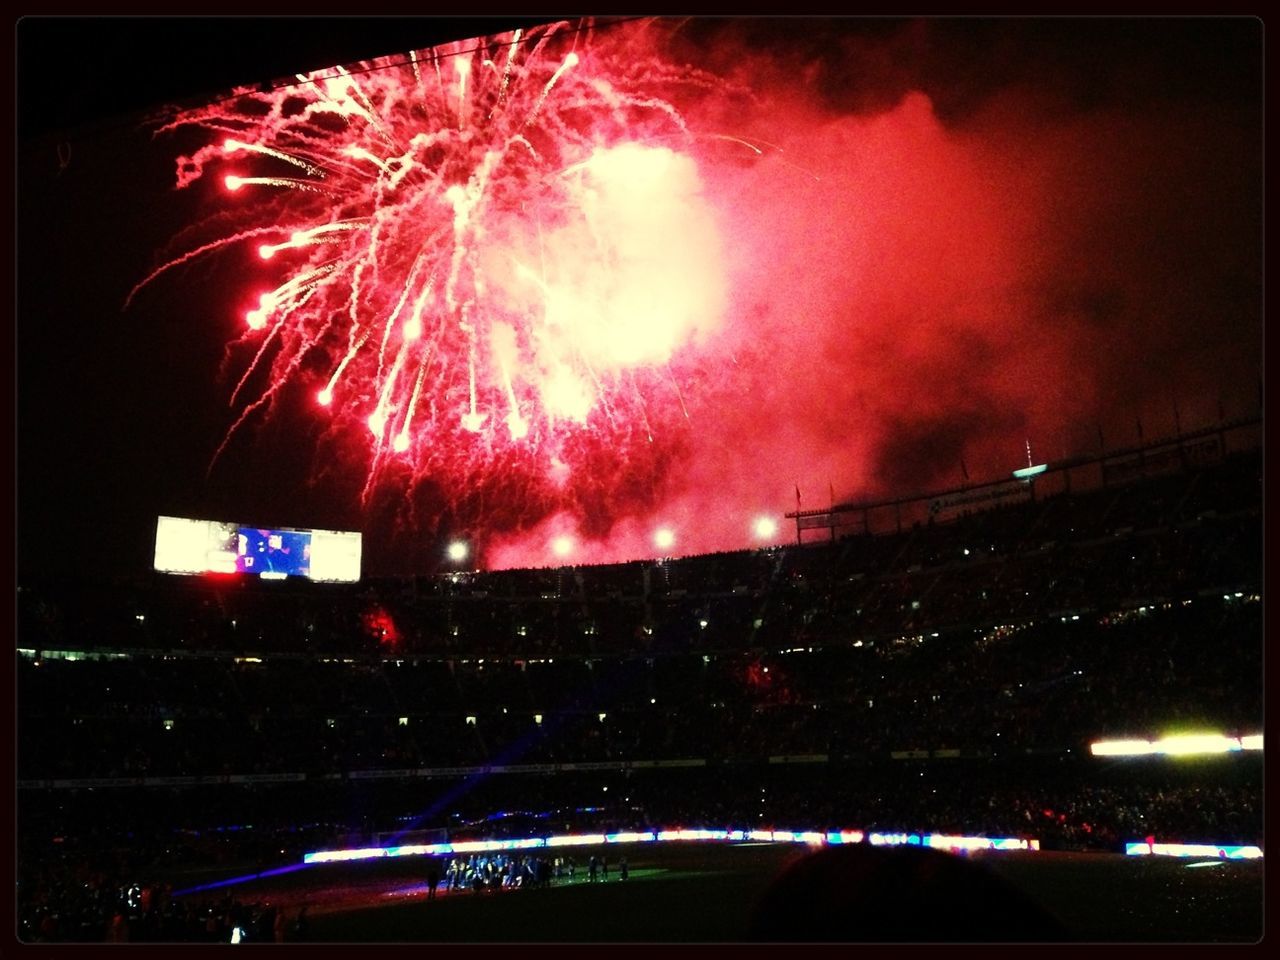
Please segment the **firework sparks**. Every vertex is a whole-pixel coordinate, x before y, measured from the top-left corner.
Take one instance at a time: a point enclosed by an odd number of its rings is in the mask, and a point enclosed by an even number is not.
[[[316,415],[364,438],[365,495],[403,466],[448,491],[498,471],[514,476],[544,511],[568,507],[599,479],[582,466],[606,448],[618,470],[652,449],[655,430],[690,430],[680,391],[681,363],[693,362],[723,314],[726,293],[714,214],[703,198],[686,124],[656,78],[706,85],[707,78],[583,46],[581,32],[561,24],[374,61],[358,72],[335,67],[272,90],[244,89],[227,101],[168,118],[161,131],[193,126],[217,140],[178,161],[177,186],[186,187],[207,175],[220,175],[226,204],[243,206],[243,229],[158,267],[138,288],[180,263],[252,238],[264,269],[284,278],[246,314],[242,340],[260,342],[231,399],[238,402],[254,369],[270,369],[266,388],[242,410],[214,460],[238,427],[295,380],[315,377]],[[328,371],[316,376],[303,356],[326,356]]]

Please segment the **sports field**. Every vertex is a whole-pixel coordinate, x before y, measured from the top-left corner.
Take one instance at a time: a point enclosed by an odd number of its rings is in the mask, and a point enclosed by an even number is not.
[[[624,882],[618,876],[619,848],[576,850],[577,876],[540,890],[442,893],[427,902],[424,858],[318,865],[286,875],[247,882],[228,889],[242,902],[271,902],[292,915],[305,903],[311,921],[309,939],[314,942],[467,942],[560,943],[589,942],[700,943],[745,941],[760,897],[785,865],[809,852],[802,846],[782,844],[687,844],[627,847],[630,877]],[[1136,858],[1107,853],[989,852],[969,855],[974,861],[996,872],[1059,919],[1077,942],[1248,943],[1261,939],[1263,927],[1263,861],[1212,861],[1158,857]],[[591,854],[607,853],[611,865],[608,881],[589,882],[583,865]],[[867,939],[851,928],[846,939],[851,942]]]

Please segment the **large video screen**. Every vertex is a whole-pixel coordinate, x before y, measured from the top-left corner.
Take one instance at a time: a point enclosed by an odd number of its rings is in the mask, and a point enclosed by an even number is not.
[[[158,518],[154,567],[157,571],[182,574],[221,573],[240,573],[268,579],[299,577],[328,582],[358,582],[360,575],[361,534],[357,532],[260,528],[225,522],[196,520],[163,516]]]
[[[309,532],[275,530],[255,528],[239,528],[236,565],[237,572],[255,574],[266,577],[310,576],[311,550],[311,536]]]

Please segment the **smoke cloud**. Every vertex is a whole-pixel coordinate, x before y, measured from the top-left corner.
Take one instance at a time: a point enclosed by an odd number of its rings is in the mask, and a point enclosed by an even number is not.
[[[1024,464],[1028,441],[1037,461],[1096,450],[1099,428],[1113,445],[1135,441],[1135,420],[1145,420],[1147,438],[1172,431],[1176,401],[1184,428],[1214,423],[1221,402],[1230,416],[1254,412],[1261,371],[1261,177],[1258,22],[1209,21],[1197,43],[1189,26],[1175,21],[1028,23],[700,21],[646,35],[662,56],[720,76],[733,94],[681,105],[691,130],[763,145],[757,157],[723,139],[697,155],[704,196],[715,212],[728,291],[722,322],[706,347],[716,355],[715,376],[687,391],[688,435],[654,502],[606,504],[608,534],[582,539],[575,561],[654,556],[653,532],[664,524],[676,532],[676,554],[749,546],[756,516],[794,509],[798,486],[804,507],[826,507],[828,500],[898,495],[961,483],[961,459],[974,480],[995,479]],[[489,546],[493,566],[556,564],[547,546],[555,536],[577,535],[587,518],[558,513]]]

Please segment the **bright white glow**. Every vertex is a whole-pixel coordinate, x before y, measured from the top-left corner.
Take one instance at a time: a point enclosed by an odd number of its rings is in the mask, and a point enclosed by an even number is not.
[[[455,541],[450,543],[447,549],[447,554],[450,560],[457,562],[465,559],[468,555],[468,547],[466,543],[461,541]]]
[[[545,409],[554,416],[559,416],[585,423],[594,403],[594,396],[587,384],[567,369],[561,368],[547,375],[540,387],[541,396]]]
[[[1239,739],[1218,734],[1191,734],[1172,736],[1156,741],[1136,740],[1098,741],[1090,745],[1091,753],[1096,756],[1131,756],[1157,754],[1172,756],[1184,756],[1235,752],[1245,749],[1262,749],[1261,739],[1253,737]],[[1249,741],[1250,746],[1245,746],[1245,741]]]
[[[224,178],[224,184],[226,189],[233,192],[239,190],[243,185],[243,180],[239,176],[229,175]]]
[[[1162,753],[1181,756],[1199,754],[1221,753],[1241,750],[1239,739],[1210,734],[1197,734],[1169,737],[1157,742],[1156,746]]]
[[[1034,839],[973,837],[927,834],[866,834],[858,829],[826,833],[817,831],[761,830],[748,831],[681,827],[649,832],[623,832],[612,834],[578,834],[498,840],[480,840],[313,852],[304,855],[303,862],[308,864],[406,856],[482,852],[500,850],[580,846],[640,842],[709,842],[754,843],[786,842],[813,845],[869,842],[874,845],[905,844],[951,850],[1040,850],[1039,841]],[[1174,855],[1244,858],[1262,857],[1258,847],[1214,847],[1206,845],[1180,845],[1156,844],[1151,849],[1145,844],[1128,844],[1125,852],[1132,854],[1182,852]]]
[[[463,841],[453,844],[453,852],[464,853],[489,851],[499,849],[500,845],[500,841],[492,840],[486,840],[482,841]]]
[[[1133,740],[1101,741],[1089,744],[1091,753],[1096,756],[1129,756],[1149,754],[1156,752],[1153,744],[1147,740]]]
[[[506,419],[511,438],[516,440],[524,438],[528,434],[529,426],[528,421],[513,411]]]
[[[548,838],[546,843],[547,847],[560,846],[582,845],[595,844],[601,844],[606,842],[604,834],[592,834],[590,835],[566,835]]]
[[[329,406],[333,398],[332,391],[326,388],[318,392],[317,397],[318,403],[323,406]]]
[[[1259,859],[1263,857],[1262,849],[1254,846],[1166,843],[1127,842],[1125,851],[1127,855],[1135,856],[1156,855],[1183,857],[1216,857],[1222,859]]]
[[[387,857],[393,857],[423,855],[434,852],[432,848],[436,845],[408,845],[404,846],[387,848]]]
[[[304,863],[340,862],[374,858],[386,856],[386,848],[362,848],[356,849],[325,851],[304,854]]]
[[[1243,750],[1263,750],[1263,735],[1252,735],[1241,738],[1241,746]]]
[[[158,518],[155,545],[154,568],[160,572],[192,574],[207,572],[234,573],[236,569],[236,554],[225,546],[235,533],[236,525],[216,522],[162,516]]]
[[[778,527],[776,521],[770,517],[764,516],[758,518],[755,522],[754,528],[756,537],[763,541],[769,541],[776,535]]]
[[[554,538],[551,544],[552,552],[559,557],[566,557],[573,551],[573,542],[570,537],[562,535]]]
[[[410,444],[409,436],[403,432],[399,432],[393,440],[393,450],[396,452],[403,452],[407,450]]]
[[[654,542],[657,547],[661,549],[668,549],[674,544],[675,538],[673,531],[668,528],[661,528],[654,533]]]
[[[875,846],[916,845],[920,845],[921,839],[919,835],[900,833],[891,834],[871,833],[868,841]]]
[[[932,846],[934,850],[968,851],[973,850],[1039,850],[1039,840],[1021,840],[1015,837],[994,838],[990,837],[956,837],[948,836],[943,833],[930,833],[924,839],[924,846]]]
[[[309,578],[314,581],[355,583],[360,580],[362,546],[362,533],[346,531],[312,530]]]
[[[658,836],[658,841],[673,841],[677,840],[688,841],[723,840],[727,838],[728,832],[724,830],[696,829],[679,829],[675,830],[659,831]]]

